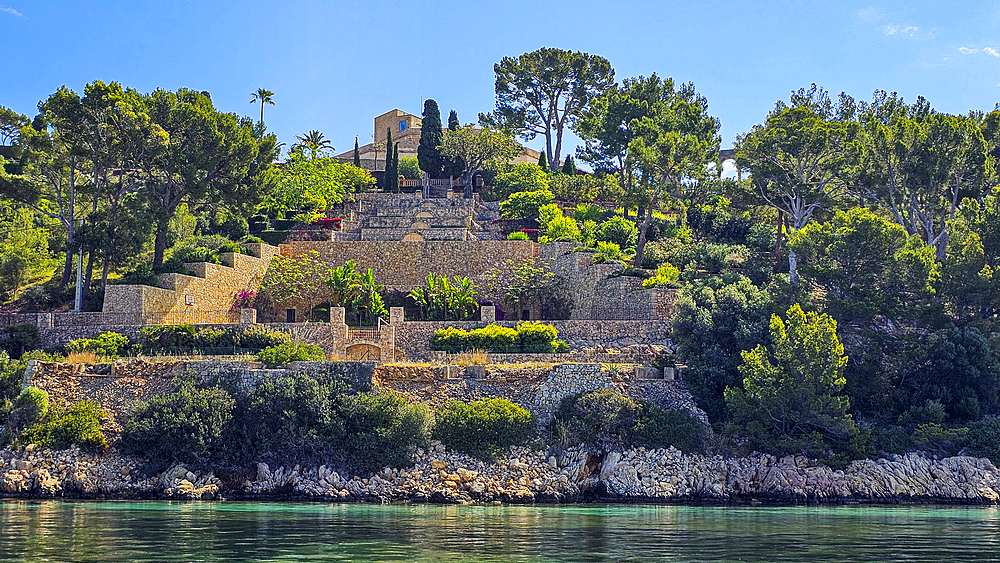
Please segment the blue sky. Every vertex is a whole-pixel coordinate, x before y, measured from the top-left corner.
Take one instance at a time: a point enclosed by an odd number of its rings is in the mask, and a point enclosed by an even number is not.
[[[288,0],[284,1],[0,0],[0,37],[5,47],[0,69],[0,104],[33,116],[37,102],[64,84],[80,92],[92,80],[118,81],[142,91],[183,87],[210,91],[219,109],[256,116],[249,94],[260,86],[274,91],[276,106],[265,108],[265,122],[285,142],[310,129],[322,130],[339,151],[352,148],[355,136],[370,142],[373,116],[396,107],[419,115],[423,98],[436,98],[445,114],[455,108],[464,123],[493,108],[494,62],[545,46],[596,53],[610,59],[618,78],[654,73],[693,83],[709,98],[710,112],[722,120],[723,147],[764,118],[777,99],[786,99],[790,90],[815,82],[829,90],[869,99],[874,89],[896,90],[908,100],[923,94],[937,110],[952,113],[992,109],[1000,99],[1000,2],[790,2],[559,1],[423,2]]]

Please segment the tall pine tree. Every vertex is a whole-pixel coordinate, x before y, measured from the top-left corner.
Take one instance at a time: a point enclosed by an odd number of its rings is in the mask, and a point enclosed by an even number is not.
[[[457,114],[456,110],[451,110],[449,114],[448,125],[448,129],[451,131],[457,131],[460,127],[460,123]]]
[[[355,145],[354,149],[353,158],[353,162],[354,166],[359,167],[361,166],[359,148],[358,138],[356,137]]]
[[[543,151],[539,156],[538,161],[538,165],[543,171],[547,172],[549,171],[548,162],[546,156]]]
[[[439,178],[442,173],[445,163],[439,149],[442,139],[442,125],[439,107],[436,101],[432,99],[427,99],[424,104],[422,118],[421,133],[417,153],[419,168],[424,171],[432,178]]]

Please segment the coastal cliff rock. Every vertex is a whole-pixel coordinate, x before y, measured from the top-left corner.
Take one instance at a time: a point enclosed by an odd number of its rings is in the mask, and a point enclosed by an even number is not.
[[[638,449],[595,455],[577,447],[555,454],[516,447],[505,461],[487,462],[447,450],[438,443],[425,451],[417,451],[411,468],[387,468],[367,476],[346,474],[324,464],[317,467],[270,467],[262,462],[242,479],[225,483],[208,470],[200,472],[178,463],[155,475],[143,475],[144,461],[116,454],[96,455],[74,449],[63,451],[26,449],[19,452],[0,450],[0,492],[3,496],[202,499],[233,497],[284,497],[336,501],[375,502],[406,501],[431,502],[569,502],[591,500],[675,502],[707,501],[720,502],[948,502],[1000,504],[1000,471],[987,458],[957,457],[934,460],[914,453],[889,459],[854,461],[845,470],[835,470],[800,456],[778,457],[762,454],[737,459],[683,453],[675,449]]]

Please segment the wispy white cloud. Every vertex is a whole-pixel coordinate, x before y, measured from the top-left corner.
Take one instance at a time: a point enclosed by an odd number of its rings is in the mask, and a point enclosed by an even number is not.
[[[964,47],[958,47],[958,51],[963,55],[973,55],[982,53],[996,58],[1000,58],[1000,51],[991,47],[976,48]]]
[[[0,7],[0,12],[4,12],[14,16],[17,17],[24,17],[22,13],[18,12],[17,10],[12,7]]]
[[[921,31],[918,26],[900,26],[892,24],[882,26],[882,30],[885,35],[890,36],[896,35],[913,37],[919,34]]]
[[[867,23],[872,23],[884,20],[885,18],[885,14],[877,8],[873,6],[869,6],[856,13],[857,20]]]

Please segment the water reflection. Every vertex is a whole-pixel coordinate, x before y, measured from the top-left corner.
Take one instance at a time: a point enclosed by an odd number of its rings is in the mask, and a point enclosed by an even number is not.
[[[0,561],[455,561],[594,562],[617,561],[1000,561],[1000,514],[993,508],[885,507],[817,507],[753,508],[597,505],[521,507],[499,506],[388,506],[262,503],[58,502],[0,501]]]

